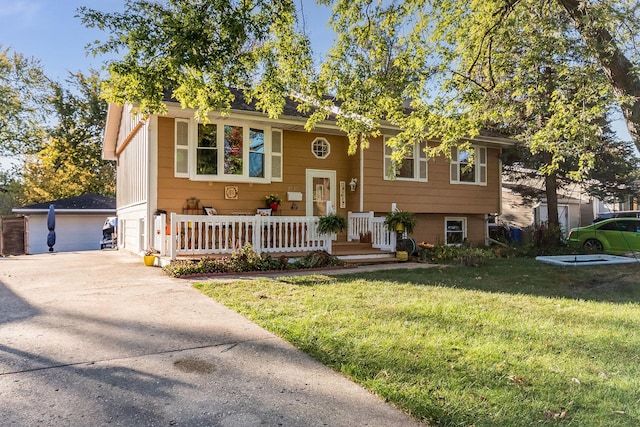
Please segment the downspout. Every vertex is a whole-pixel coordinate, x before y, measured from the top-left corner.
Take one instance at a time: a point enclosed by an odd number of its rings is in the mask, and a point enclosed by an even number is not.
[[[135,126],[123,141],[116,151],[116,157],[119,157],[124,150],[133,139],[142,127],[146,124],[146,120],[150,117],[146,114]]]
[[[364,212],[363,202],[364,204],[364,152],[362,146],[362,134],[360,134],[359,139],[360,160],[359,169],[359,183],[360,181],[359,190],[359,212]]]

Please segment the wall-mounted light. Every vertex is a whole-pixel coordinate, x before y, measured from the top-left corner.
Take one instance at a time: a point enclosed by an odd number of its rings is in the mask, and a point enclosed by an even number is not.
[[[357,178],[352,178],[350,182],[349,183],[350,190],[353,192],[356,190],[357,184]]]

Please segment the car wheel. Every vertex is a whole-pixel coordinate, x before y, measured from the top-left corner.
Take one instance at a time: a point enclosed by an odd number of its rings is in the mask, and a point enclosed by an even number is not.
[[[603,246],[601,242],[595,239],[589,239],[584,242],[583,247],[586,250],[590,252],[602,252],[603,250]]]

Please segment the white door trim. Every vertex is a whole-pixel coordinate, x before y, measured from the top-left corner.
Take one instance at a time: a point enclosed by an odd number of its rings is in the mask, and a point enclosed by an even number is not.
[[[305,202],[307,216],[313,216],[313,177],[329,178],[330,182],[330,200],[335,210],[336,206],[336,171],[332,170],[328,170],[306,169],[306,204]]]

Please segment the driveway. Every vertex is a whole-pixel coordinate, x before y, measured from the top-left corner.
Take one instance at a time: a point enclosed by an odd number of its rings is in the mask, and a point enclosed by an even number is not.
[[[190,282],[165,276],[158,268],[144,267],[142,258],[116,251],[93,251],[0,258],[0,425],[100,426],[105,425],[148,426],[420,426],[418,422],[297,350],[287,343],[193,289]]]

